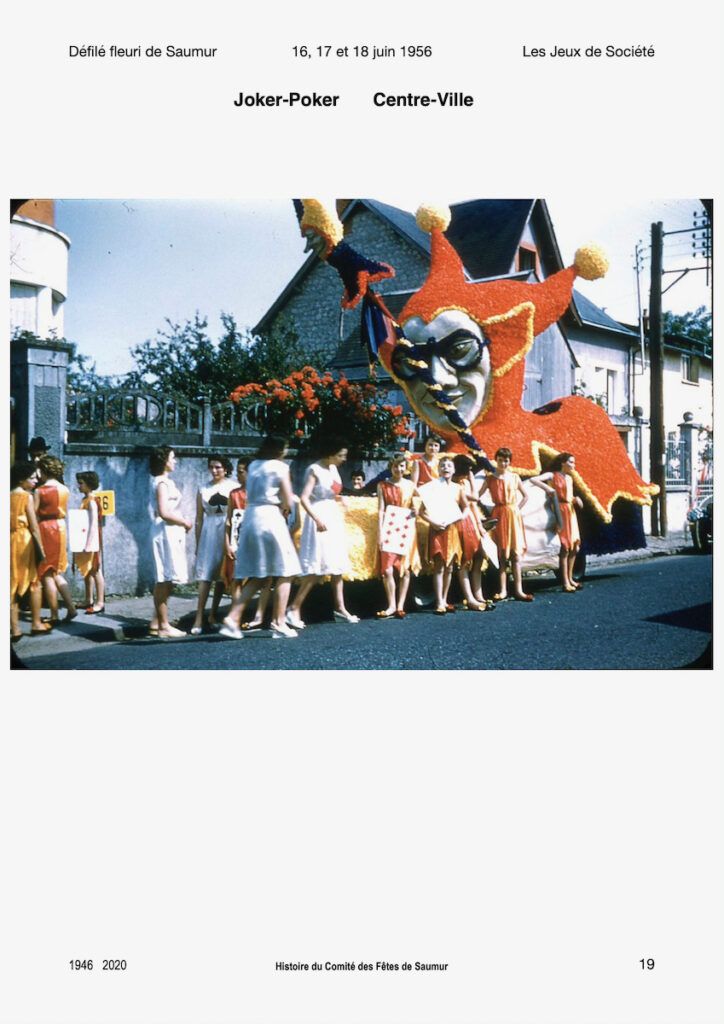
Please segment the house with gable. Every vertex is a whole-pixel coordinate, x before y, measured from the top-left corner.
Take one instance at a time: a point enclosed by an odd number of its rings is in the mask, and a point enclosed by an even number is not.
[[[576,392],[587,394],[607,409],[633,460],[641,467],[641,421],[632,415],[632,354],[638,344],[638,333],[614,320],[576,289],[572,304],[562,319],[538,336],[526,358],[524,407],[532,410],[556,398]],[[546,201],[540,199],[473,200],[451,206],[451,223],[445,234],[459,254],[470,282],[507,279],[538,282],[564,268]],[[312,253],[253,330],[265,334],[282,318],[312,348],[323,348],[328,354],[328,366],[352,379],[365,379],[368,374],[368,359],[360,338],[360,309],[341,310],[342,285],[336,272]],[[398,314],[411,294],[423,284],[430,266],[430,235],[418,227],[413,213],[370,199],[340,200],[337,209],[345,227],[345,240],[364,256],[393,265],[396,277],[374,285],[394,316]],[[404,395],[380,366],[377,374],[380,385],[389,389],[393,401],[409,408]]]

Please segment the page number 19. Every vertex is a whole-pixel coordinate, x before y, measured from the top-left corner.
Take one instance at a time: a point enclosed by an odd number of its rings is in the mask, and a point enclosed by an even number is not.
[[[642,959],[639,961],[642,970],[653,970],[655,966],[655,961],[652,957],[647,959]]]

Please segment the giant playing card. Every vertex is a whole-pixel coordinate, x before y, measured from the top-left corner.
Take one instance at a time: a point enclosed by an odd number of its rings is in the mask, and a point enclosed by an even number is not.
[[[415,529],[415,518],[411,510],[392,505],[386,505],[382,524],[381,545],[382,552],[401,555],[405,555],[409,552]]]

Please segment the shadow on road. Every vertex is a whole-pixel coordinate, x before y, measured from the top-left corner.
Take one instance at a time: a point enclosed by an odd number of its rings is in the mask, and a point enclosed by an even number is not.
[[[711,634],[713,627],[713,613],[711,601],[679,610],[650,617],[646,621],[655,622],[667,625],[695,630]]]

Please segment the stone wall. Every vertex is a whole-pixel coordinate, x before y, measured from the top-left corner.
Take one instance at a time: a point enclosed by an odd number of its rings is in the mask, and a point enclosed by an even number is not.
[[[348,337],[359,324],[360,309],[342,312],[341,305],[343,289],[338,273],[322,261],[318,261],[288,297],[282,309],[264,327],[268,331],[280,316],[290,320],[304,342],[312,349],[323,348],[330,362],[334,358],[341,340]],[[388,263],[395,269],[395,277],[375,284],[375,290],[382,293],[420,287],[427,275],[429,260],[411,244],[405,242],[394,229],[365,207],[358,207],[345,224],[345,240],[366,257]]]
[[[70,508],[79,508],[82,497],[75,481],[76,472],[92,470],[99,475],[101,490],[112,490],[115,494],[115,516],[105,516],[103,534],[103,570],[109,595],[140,595],[152,589],[154,581],[153,563],[150,550],[151,502],[150,477],[147,454],[140,452],[114,453],[111,449],[105,454],[78,451],[80,445],[73,445],[74,452],[65,451],[65,483],[71,489]],[[195,522],[197,491],[208,479],[206,450],[177,450],[177,466],[173,479],[182,496],[181,514]],[[187,534],[187,557],[190,581],[194,581],[195,535],[193,530]],[[76,598],[83,596],[83,578],[69,567],[68,579]],[[295,489],[301,489],[306,465],[293,465],[292,473]],[[384,462],[362,464],[366,476],[369,480],[384,467]],[[353,463],[341,467],[342,480],[347,483]],[[252,454],[249,450],[239,450],[235,457]]]

